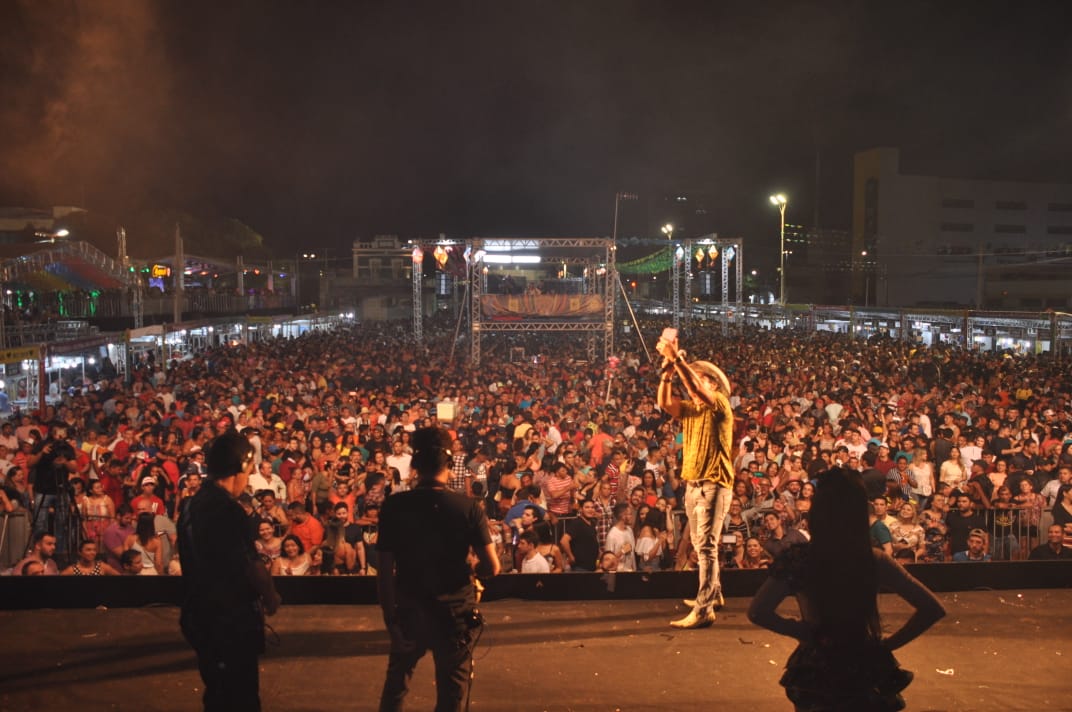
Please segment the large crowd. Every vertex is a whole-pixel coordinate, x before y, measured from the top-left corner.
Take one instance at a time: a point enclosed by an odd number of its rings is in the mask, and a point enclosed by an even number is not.
[[[504,571],[528,572],[679,570],[695,565],[688,538],[682,536],[683,485],[676,477],[681,437],[677,426],[654,405],[658,369],[634,334],[618,342],[617,356],[605,362],[588,361],[584,342],[569,334],[537,333],[484,337],[483,362],[474,368],[446,321],[427,325],[422,344],[413,343],[406,324],[364,324],[290,338],[216,347],[174,362],[142,361],[128,376],[64,383],[62,400],[37,413],[16,413],[0,427],[0,509],[8,520],[25,519],[27,547],[6,564],[14,574],[174,574],[182,570],[174,526],[185,500],[202,487],[205,445],[222,430],[234,427],[254,444],[256,472],[243,498],[256,548],[275,575],[374,574],[377,516],[384,499],[411,486],[409,434],[422,425],[443,424],[454,436],[451,487],[482,499]],[[701,323],[681,336],[689,357],[708,359],[725,370],[734,386],[736,482],[721,551],[724,568],[761,568],[789,544],[807,539],[810,499],[831,467],[859,469],[872,501],[872,542],[902,560],[918,562],[1065,557],[1072,555],[1072,380],[1069,366],[1049,356],[980,352],[834,334],[744,329],[726,336]],[[652,343],[661,325],[640,323]]]

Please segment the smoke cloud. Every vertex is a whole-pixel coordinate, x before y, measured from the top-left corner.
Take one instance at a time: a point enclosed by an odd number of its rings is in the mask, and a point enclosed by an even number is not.
[[[0,43],[9,76],[5,82],[7,99],[0,108],[0,152],[4,164],[0,176],[0,199],[36,205],[73,204],[114,212],[141,203],[144,189],[167,131],[169,84],[168,64],[153,2],[47,2],[20,0],[4,9]]]

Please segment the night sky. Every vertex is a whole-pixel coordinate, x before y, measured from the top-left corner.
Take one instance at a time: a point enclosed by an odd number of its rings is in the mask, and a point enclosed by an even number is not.
[[[1072,2],[672,2],[668,0],[541,2],[182,2],[2,0],[0,9],[0,205],[77,204],[118,219],[140,210],[171,208],[244,220],[283,253],[297,245],[345,246],[356,237],[380,233],[472,235],[610,235],[616,190],[639,193],[623,232],[634,235],[660,222],[658,197],[678,190],[706,193],[710,219],[720,234],[776,251],[777,215],[766,199],[776,189],[790,195],[789,221],[810,224],[815,210],[815,154],[822,155],[820,224],[849,228],[852,152],[880,145],[900,147],[906,172],[1072,182]]]

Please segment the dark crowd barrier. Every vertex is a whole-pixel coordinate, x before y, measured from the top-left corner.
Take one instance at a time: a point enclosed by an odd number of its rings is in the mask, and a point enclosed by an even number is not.
[[[170,577],[24,577],[0,576],[0,610],[54,608],[137,607],[153,605],[178,605],[183,599],[182,579]],[[531,600],[597,600],[683,598],[694,595],[697,581],[695,572],[629,573],[608,574],[507,574],[488,581],[485,600],[512,598]],[[925,564],[909,564],[907,569],[935,592],[948,592],[986,589],[1006,590],[1072,587],[1072,562],[1066,561],[1006,562]],[[377,601],[375,577],[344,576],[340,577],[276,577],[276,584],[286,605],[342,605],[373,604]],[[725,596],[732,598],[752,596],[767,576],[763,570],[725,571],[722,577]]]

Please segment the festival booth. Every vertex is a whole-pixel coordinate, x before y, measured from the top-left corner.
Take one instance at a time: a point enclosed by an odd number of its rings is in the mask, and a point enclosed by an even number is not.
[[[4,370],[2,393],[0,397],[0,417],[5,417],[15,411],[30,411],[39,409],[43,404],[55,404],[68,395],[97,381],[102,377],[112,377],[122,373],[123,343],[117,343],[114,336],[99,335],[80,339],[8,349],[0,352]]]
[[[813,306],[807,308],[807,330],[850,334],[857,338],[883,337],[928,346],[946,344],[984,351],[1012,351],[1027,354],[1068,351],[1072,338],[1072,315],[1055,312],[1034,313],[1028,312],[986,312],[970,310],[938,310]]]
[[[173,360],[185,360],[193,354],[214,346],[218,346],[221,342],[221,338],[228,330],[221,325],[233,322],[231,318],[218,318],[185,322],[179,325],[170,325],[165,335],[165,344],[167,348],[167,358],[169,362]]]
[[[256,321],[253,317],[249,321],[256,324],[263,337],[296,338],[307,332],[328,331],[349,323],[353,323],[355,316],[353,312],[324,312],[297,316],[289,315],[268,320]]]
[[[354,312],[340,312],[336,313],[319,313],[299,316],[289,315],[263,316],[253,316],[245,318],[246,343],[263,341],[272,338],[296,338],[307,332],[329,330],[348,323],[352,323],[354,319]]]
[[[41,406],[60,402],[63,398],[102,379],[123,375],[125,344],[114,335],[96,335],[90,337],[0,350],[0,363],[4,364],[0,383],[0,418],[7,417],[17,411],[37,411]]]
[[[85,388],[91,388],[101,380],[125,375],[126,369],[124,357],[125,350],[124,345],[118,334],[104,334],[82,339],[53,343],[46,346],[45,374],[48,380],[49,403],[67,396]]]
[[[43,373],[44,359],[44,347],[40,344],[31,345],[0,350],[0,363],[2,363],[3,375],[0,385],[0,417],[8,417],[16,410],[29,410],[37,407],[44,397],[39,384],[48,382]]]

